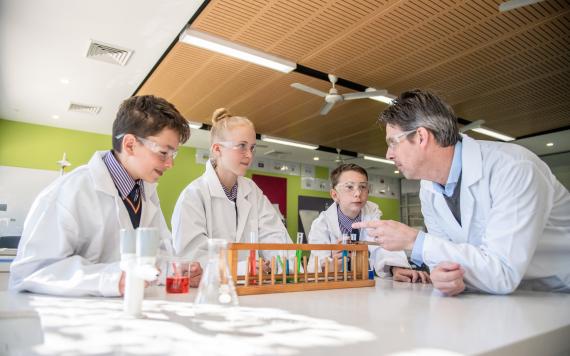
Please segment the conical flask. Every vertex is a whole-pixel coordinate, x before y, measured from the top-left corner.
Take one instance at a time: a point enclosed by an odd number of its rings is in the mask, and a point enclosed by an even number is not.
[[[228,306],[236,306],[239,304],[235,288],[229,268],[227,258],[227,241],[222,239],[208,239],[208,261],[199,285],[198,291],[195,299],[194,304],[199,305],[207,304],[211,305]]]

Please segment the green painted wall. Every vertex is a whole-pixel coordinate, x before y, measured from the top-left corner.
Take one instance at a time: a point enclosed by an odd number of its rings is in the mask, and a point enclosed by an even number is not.
[[[0,119],[0,165],[49,170],[59,170],[56,162],[62,159],[63,152],[67,152],[68,159],[73,165],[69,169],[85,164],[91,157],[94,151],[111,149],[110,135],[105,135],[24,123]]]
[[[329,179],[329,169],[326,167],[316,166],[315,169],[315,178],[322,179]]]
[[[68,170],[87,163],[94,151],[111,149],[111,135],[105,135],[24,123],[0,119],[0,165],[49,170],[59,170],[56,161],[61,159],[63,152],[67,152],[67,158],[74,164]],[[159,182],[158,189],[162,209],[169,225],[174,206],[179,195],[186,185],[201,175],[205,169],[205,165],[195,163],[195,148],[181,147],[179,154],[176,159],[174,168],[166,172]],[[251,171],[246,175],[251,178],[253,173],[271,176],[287,178],[287,203],[288,229],[290,235],[296,237],[297,223],[298,196],[329,197],[329,193],[301,189],[301,177],[276,174],[259,171]],[[372,197],[369,200],[378,204],[383,212],[383,219],[400,220],[399,201]],[[316,178],[327,179],[329,170],[325,167],[316,167]]]
[[[205,165],[200,165],[195,163],[195,158],[196,148],[181,147],[175,161],[174,167],[166,172],[160,179],[157,189],[161,203],[161,207],[169,228],[174,207],[179,196],[183,189],[191,182],[203,174],[205,170]]]

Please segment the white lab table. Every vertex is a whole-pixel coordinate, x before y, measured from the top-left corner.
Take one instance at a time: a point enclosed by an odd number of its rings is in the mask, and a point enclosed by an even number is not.
[[[189,295],[164,295],[162,289],[151,291],[144,305],[146,319],[130,319],[121,314],[122,300],[113,298],[68,298],[0,292],[0,352],[16,355],[301,355],[341,355],[345,356],[394,354],[443,355],[471,354],[506,355],[566,355],[570,353],[570,295],[519,291],[509,296],[494,296],[468,293],[455,298],[443,297],[429,285],[409,284],[377,279],[376,287],[240,297],[240,306],[232,311],[214,310],[197,314],[191,301],[197,292],[194,288]]]
[[[7,272],[0,271],[0,291],[4,291],[8,289],[9,273]]]

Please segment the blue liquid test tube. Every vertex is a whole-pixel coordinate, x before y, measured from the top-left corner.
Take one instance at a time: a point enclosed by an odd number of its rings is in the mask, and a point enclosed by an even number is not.
[[[347,250],[343,250],[342,255],[343,260],[342,265],[342,270],[344,273],[344,264],[345,258],[349,257],[348,256],[348,252]],[[344,234],[342,236],[342,244],[345,245],[347,244],[349,237],[348,235]]]
[[[303,251],[301,250],[296,250],[297,264],[297,270],[300,271],[301,271],[301,263],[303,255]],[[300,231],[297,235],[297,244],[302,244],[303,242],[303,238],[304,234],[301,232]]]

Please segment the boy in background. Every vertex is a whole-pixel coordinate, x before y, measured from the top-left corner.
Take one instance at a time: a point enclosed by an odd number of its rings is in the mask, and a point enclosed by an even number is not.
[[[310,244],[333,244],[342,242],[342,236],[356,234],[359,241],[375,241],[372,237],[368,236],[366,229],[352,229],[352,223],[375,220],[379,220],[382,214],[377,205],[367,200],[369,189],[368,176],[365,169],[355,164],[342,164],[331,172],[331,187],[330,194],[334,202],[326,211],[322,212],[312,224],[308,239]],[[369,246],[369,263],[379,276],[384,277],[393,275],[395,281],[430,283],[428,272],[412,269],[404,251],[388,251],[376,246]],[[325,262],[325,257],[329,257],[330,262],[337,255],[339,263],[342,263],[342,251],[312,251],[311,256],[318,256],[322,269]],[[315,264],[310,263],[309,268]]]

